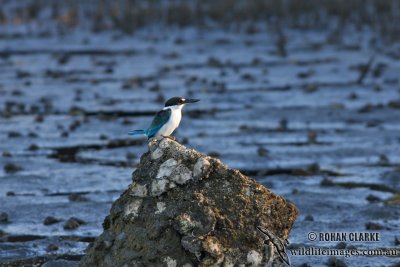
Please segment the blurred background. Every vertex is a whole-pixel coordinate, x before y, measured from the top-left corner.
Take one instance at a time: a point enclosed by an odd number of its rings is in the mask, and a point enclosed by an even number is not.
[[[222,160],[227,165],[240,170],[297,205],[300,214],[290,235],[291,248],[302,246],[349,248],[399,248],[400,240],[400,123],[400,2],[396,0],[262,0],[240,1],[227,0],[157,1],[112,0],[62,1],[47,0],[27,1],[0,0],[0,266],[53,266],[57,263],[74,267],[86,248],[102,230],[102,223],[113,202],[131,182],[131,174],[147,147],[145,137],[128,137],[127,131],[147,127],[156,111],[162,108],[165,100],[173,96],[200,98],[200,102],[185,108],[183,120],[175,135],[181,143]],[[400,258],[380,257],[292,257],[293,266],[396,266]],[[329,243],[307,241],[309,231],[363,232],[376,231],[381,233],[381,242]]]

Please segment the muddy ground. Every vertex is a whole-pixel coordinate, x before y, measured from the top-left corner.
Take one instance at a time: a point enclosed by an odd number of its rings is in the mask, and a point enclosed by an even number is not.
[[[287,41],[282,52],[278,37],[267,30],[249,33],[193,28],[179,29],[150,27],[131,36],[115,32],[94,33],[75,30],[62,35],[32,35],[25,29],[18,28],[4,31],[0,42],[0,183],[0,230],[0,265],[17,266],[45,262],[51,259],[79,260],[86,247],[102,231],[102,223],[113,202],[131,182],[131,174],[147,146],[145,138],[128,136],[127,131],[147,127],[154,113],[162,107],[165,99],[175,95],[202,99],[199,103],[185,107],[183,120],[175,136],[179,141],[199,151],[219,158],[228,166],[239,169],[296,204],[300,215],[290,236],[292,249],[300,246],[335,247],[339,242],[310,242],[306,233],[326,231],[347,232],[379,231],[381,242],[346,242],[347,246],[359,248],[399,248],[400,226],[399,192],[400,188],[400,83],[400,55],[398,47],[377,44],[370,33],[351,31],[338,42],[332,43],[328,33],[315,31],[286,31]],[[390,266],[400,259],[385,257],[340,258],[350,266]],[[318,267],[328,262],[328,257],[291,257],[293,267],[305,263]]]

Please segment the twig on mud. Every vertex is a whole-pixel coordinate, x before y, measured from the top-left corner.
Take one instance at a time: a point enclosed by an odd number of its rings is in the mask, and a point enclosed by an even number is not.
[[[359,77],[357,81],[357,84],[362,84],[364,79],[367,75],[371,68],[372,64],[374,60],[374,56],[372,56],[368,62],[366,63],[368,64],[362,65],[360,67],[360,73]]]

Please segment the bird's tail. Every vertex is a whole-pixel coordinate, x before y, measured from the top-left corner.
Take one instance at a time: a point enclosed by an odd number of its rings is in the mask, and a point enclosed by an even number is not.
[[[133,135],[146,134],[146,131],[144,130],[136,130],[128,132],[129,135]]]

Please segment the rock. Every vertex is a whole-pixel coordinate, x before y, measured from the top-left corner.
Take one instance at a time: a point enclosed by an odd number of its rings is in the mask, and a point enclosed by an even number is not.
[[[43,264],[42,267],[77,267],[78,265],[79,264],[75,261],[70,261],[62,259],[59,259],[55,260],[50,260]]]
[[[306,215],[304,219],[306,221],[314,221],[314,219],[312,215]]]
[[[59,248],[57,245],[53,244],[49,244],[46,248],[46,251],[49,252],[57,251]]]
[[[133,182],[123,194],[113,203],[110,213],[105,219],[103,225],[104,231],[88,249],[79,266],[244,266],[263,266],[269,259],[269,253],[264,244],[265,236],[256,227],[260,225],[275,235],[275,240],[286,240],[297,215],[297,208],[293,205],[255,181],[236,170],[226,167],[218,160],[187,148],[167,138],[153,139],[149,144],[149,151],[143,155],[137,169],[133,174]],[[280,262],[278,253],[272,253],[274,262]]]
[[[367,222],[365,226],[366,230],[382,230],[383,228],[384,227],[380,224],[372,222]]]
[[[61,221],[62,220],[51,216],[49,216],[45,218],[43,222],[44,225],[51,225],[57,223]]]
[[[371,203],[379,202],[383,200],[379,197],[371,194],[369,194],[366,198],[367,201]]]
[[[333,256],[332,256],[328,259],[327,266],[330,267],[347,267],[348,265],[343,261]]]
[[[71,217],[65,222],[64,227],[65,230],[72,230],[77,228],[81,225],[86,224],[86,222],[80,219],[73,217]]]
[[[335,246],[336,249],[345,249],[347,246],[346,242],[338,242]]]
[[[4,171],[7,173],[15,173],[20,171],[24,169],[20,166],[13,163],[8,163],[4,165]]]
[[[90,200],[86,197],[80,194],[76,193],[73,193],[68,196],[69,201],[74,202],[86,202]]]
[[[8,214],[5,212],[1,212],[0,215],[0,223],[7,223],[9,222],[8,218]]]
[[[395,246],[399,246],[400,244],[400,237],[399,239],[396,235],[394,238],[394,244]]]

